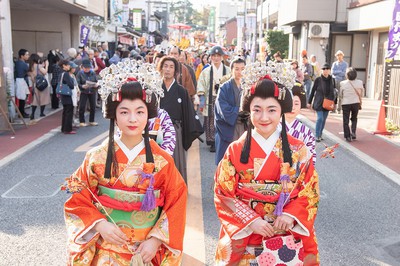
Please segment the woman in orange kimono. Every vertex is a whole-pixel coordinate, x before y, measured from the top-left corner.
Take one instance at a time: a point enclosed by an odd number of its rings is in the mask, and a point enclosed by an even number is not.
[[[311,155],[304,143],[286,134],[286,129],[280,126],[280,118],[285,125],[284,113],[292,111],[292,102],[291,95],[288,89],[273,81],[269,76],[265,76],[244,92],[242,100],[242,110],[247,111],[250,115],[251,126],[246,134],[230,145],[218,167],[215,176],[214,200],[217,213],[221,223],[220,235],[215,257],[216,265],[258,265],[257,256],[263,251],[262,239],[268,239],[281,234],[286,235],[293,234],[295,238],[303,240],[304,252],[304,265],[319,265],[317,244],[314,232],[314,224],[319,198],[318,176],[314,168]]]
[[[108,140],[88,152],[81,166],[69,179],[67,189],[76,191],[67,201],[64,206],[65,218],[68,234],[68,265],[137,265],[138,261],[152,265],[181,265],[185,222],[187,191],[185,183],[175,166],[173,159],[152,140],[149,140],[147,124],[149,118],[157,116],[157,101],[154,93],[133,78],[115,90],[102,89],[102,97],[106,92],[105,117],[110,119],[110,131]],[[120,138],[114,137],[114,122],[122,132]],[[112,80],[119,80],[114,75]]]

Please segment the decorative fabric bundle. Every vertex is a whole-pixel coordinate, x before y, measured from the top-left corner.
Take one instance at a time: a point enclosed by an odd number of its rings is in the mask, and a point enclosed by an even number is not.
[[[304,254],[303,245],[301,240],[296,241],[293,235],[287,235],[285,236],[277,236],[269,239],[265,239],[262,241],[263,245],[263,251],[256,259],[259,266],[273,266],[277,265],[281,266],[285,265],[290,266],[302,266],[304,259]]]

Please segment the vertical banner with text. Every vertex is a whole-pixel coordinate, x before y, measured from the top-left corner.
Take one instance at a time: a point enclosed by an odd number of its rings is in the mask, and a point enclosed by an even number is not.
[[[86,46],[88,41],[88,37],[90,32],[90,28],[86,27],[85,25],[81,25],[80,34],[80,44]]]
[[[400,0],[396,0],[393,12],[392,24],[388,35],[388,50],[386,55],[385,58],[390,61],[394,58],[397,52],[398,48],[400,44]]]

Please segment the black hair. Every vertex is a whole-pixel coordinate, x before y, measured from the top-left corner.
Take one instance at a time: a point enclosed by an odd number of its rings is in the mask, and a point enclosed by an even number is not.
[[[346,74],[347,78],[352,81],[353,79],[354,81],[357,77],[357,71],[354,69],[356,68],[350,67],[348,69],[347,67]]]
[[[246,94],[242,96],[241,109],[245,112],[250,113],[250,104],[255,97],[258,97],[262,99],[273,98],[277,100],[281,107],[282,127],[281,136],[282,142],[283,158],[284,162],[288,162],[292,166],[292,153],[288,141],[286,129],[285,118],[284,113],[291,112],[293,103],[290,91],[286,88],[285,88],[280,84],[276,83],[271,80],[267,79],[263,79],[258,81],[255,86],[253,94],[249,89]],[[250,121],[247,131],[247,135],[242,150],[240,158],[240,162],[244,164],[248,163],[249,156],[251,143],[251,132],[252,126]],[[282,99],[278,99],[275,95],[275,86],[278,86],[278,88],[285,90],[285,94]]]
[[[24,49],[20,49],[18,52],[18,54],[19,58],[20,58],[25,55],[28,51],[29,50]]]
[[[106,102],[104,116],[110,120],[110,127],[109,134],[107,155],[105,171],[104,178],[111,178],[111,176],[118,176],[118,164],[116,160],[115,154],[114,141],[114,137],[116,114],[116,110],[120,102],[113,100],[113,95],[112,93],[107,97]],[[142,88],[141,84],[136,81],[131,82],[127,82],[121,86],[120,91],[121,100],[126,99],[134,100],[135,99],[143,99],[145,92]],[[148,112],[148,119],[156,117],[158,113],[158,106],[156,97],[153,92],[151,95],[151,99],[149,103],[145,102]],[[146,155],[146,162],[154,162],[153,154],[152,153],[149,138],[149,134],[148,125],[146,125],[143,136],[145,145]]]
[[[157,70],[161,73],[163,66],[166,61],[172,61],[174,63],[175,69],[174,76],[176,77],[179,73],[180,66],[179,68],[179,62],[173,57],[169,56],[165,56],[160,59],[160,60],[157,67]]]
[[[36,64],[41,64],[42,62],[42,58],[37,54],[31,54],[29,58],[29,67],[30,71],[33,71],[33,66],[36,62]]]
[[[245,60],[241,57],[237,57],[233,59],[230,64],[230,68],[233,69],[234,65],[234,64],[238,64],[243,63],[245,66],[246,64]]]

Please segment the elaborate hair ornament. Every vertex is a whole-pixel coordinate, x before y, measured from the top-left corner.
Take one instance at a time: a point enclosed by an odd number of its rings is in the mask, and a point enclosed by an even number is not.
[[[289,64],[285,63],[277,63],[270,61],[266,64],[260,62],[256,62],[246,65],[244,70],[242,73],[242,78],[241,85],[244,90],[250,90],[250,94],[254,94],[255,87],[251,88],[258,81],[264,79],[269,79],[277,83],[281,84],[285,87],[290,89],[294,86],[296,77],[295,71],[291,68]],[[285,95],[285,88],[279,89],[275,83],[275,96],[279,99],[284,99]]]
[[[151,102],[151,97],[153,92],[157,98],[163,97],[164,95],[162,87],[162,79],[158,72],[153,64],[145,63],[141,61],[131,60],[127,60],[114,65],[112,65],[104,69],[100,73],[101,79],[99,82],[100,86],[99,93],[104,102],[111,93],[112,95],[112,101],[121,101],[120,89],[122,85],[128,82],[135,81],[140,83],[144,91],[142,99],[148,103]]]

